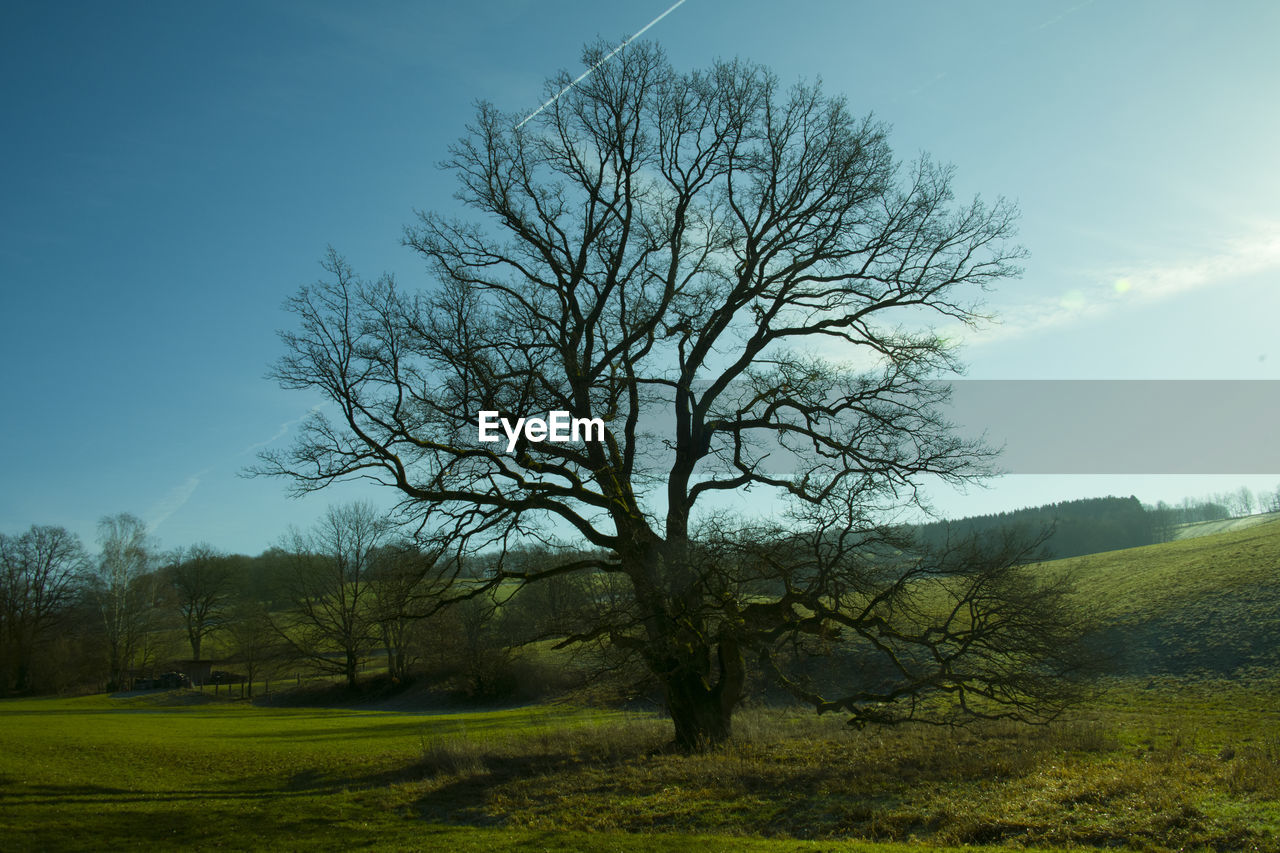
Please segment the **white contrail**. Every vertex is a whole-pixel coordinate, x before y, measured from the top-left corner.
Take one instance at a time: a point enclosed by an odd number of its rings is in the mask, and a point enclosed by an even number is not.
[[[239,455],[244,455],[267,446],[285,435],[295,425],[301,422],[307,417],[327,405],[322,403],[313,406],[304,413],[298,417],[285,422],[281,423],[276,433],[268,439],[254,443],[242,450]]]
[[[516,130],[554,103],[563,95],[579,83],[631,42],[642,35],[648,30],[685,2],[687,0],[678,0],[675,3],[634,34],[622,42],[609,53],[598,61],[515,126]]]

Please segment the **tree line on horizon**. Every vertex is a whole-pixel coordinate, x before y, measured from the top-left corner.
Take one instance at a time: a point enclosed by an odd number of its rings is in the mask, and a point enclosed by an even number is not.
[[[484,562],[461,565],[440,562],[401,536],[366,504],[333,507],[310,532],[294,532],[257,556],[224,553],[206,542],[165,552],[157,549],[140,518],[124,513],[101,520],[96,555],[64,527],[35,525],[22,534],[0,534],[0,695],[130,688],[136,680],[197,662],[229,669],[252,684],[286,674],[331,675],[351,687],[373,672],[401,683],[416,677],[461,696],[492,698],[585,684],[591,676],[611,669],[624,674],[618,690],[643,690],[643,668],[626,668],[600,643],[577,657],[573,671],[559,671],[520,649],[586,622],[585,609],[622,608],[621,594],[605,575],[563,579],[522,589],[516,596],[466,595],[466,588],[492,571]],[[1041,559],[1056,559],[1167,541],[1178,525],[1280,510],[1280,494],[1241,490],[1171,504],[1142,505],[1136,497],[1090,498],[915,526],[913,535],[933,548],[967,537],[991,537],[1012,529],[1038,532]],[[518,546],[502,558],[508,569],[549,562],[543,548]]]

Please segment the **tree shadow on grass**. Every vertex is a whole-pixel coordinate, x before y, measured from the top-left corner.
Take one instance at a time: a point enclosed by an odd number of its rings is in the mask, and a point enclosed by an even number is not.
[[[985,733],[922,731],[855,733],[846,738],[745,741],[705,754],[685,755],[666,751],[662,737],[639,738],[620,744],[587,742],[576,744],[455,742],[435,745],[419,761],[394,773],[364,780],[371,784],[410,784],[419,790],[411,808],[424,819],[441,824],[477,826],[554,826],[573,830],[720,832],[799,838],[855,837],[904,840],[914,834],[931,837],[966,816],[954,813],[929,792],[1008,783],[1034,772],[1048,754],[1063,747],[1063,736],[1040,729],[992,726]]]

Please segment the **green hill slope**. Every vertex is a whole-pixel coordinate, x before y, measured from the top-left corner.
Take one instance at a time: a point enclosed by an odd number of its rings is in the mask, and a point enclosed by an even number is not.
[[[1258,667],[1280,672],[1280,522],[1273,521],[1245,529],[1210,536],[1062,560],[1046,564],[1047,568],[1068,570],[1075,576],[1081,596],[1098,610],[1108,627],[1099,634],[1100,651],[1114,657],[1114,671],[1129,675],[1238,675]]]

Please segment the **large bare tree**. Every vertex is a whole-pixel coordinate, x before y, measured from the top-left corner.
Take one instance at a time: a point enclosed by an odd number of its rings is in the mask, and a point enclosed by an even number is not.
[[[663,686],[679,744],[686,749],[727,739],[750,667],[757,665],[817,708],[844,711],[854,720],[953,719],[953,711],[1039,717],[1061,707],[1073,620],[1061,617],[1062,588],[1029,588],[1017,549],[932,559],[906,554],[882,523],[887,509],[917,500],[928,477],[959,483],[984,474],[989,453],[952,435],[939,409],[947,394],[934,380],[960,367],[936,323],[980,323],[982,290],[1019,272],[1013,205],[953,199],[952,170],[925,157],[907,165],[894,160],[883,126],[812,83],[783,87],[767,69],[737,60],[679,74],[654,45],[632,44],[525,123],[486,104],[446,160],[474,221],[425,212],[404,236],[435,276],[430,290],[406,293],[389,277],[364,281],[331,249],[324,278],[288,303],[298,322],[273,373],[285,388],[320,390],[337,416],[313,415],[291,451],[265,454],[258,472],[288,476],[299,493],[362,477],[396,488],[422,536],[470,553],[497,550],[491,584],[523,582],[574,572],[606,573],[625,580],[630,603],[565,640],[603,640],[639,656]],[[780,670],[797,642],[861,644],[889,661],[872,679],[820,689]],[[492,444],[477,440],[480,411],[509,420],[559,411],[604,422],[603,440],[547,441],[537,431]],[[774,530],[728,523],[720,496],[750,491],[787,522]],[[505,564],[500,555],[512,541],[564,543],[566,558],[536,571]],[[551,95],[570,82],[564,73],[547,84]],[[604,49],[592,46],[583,59],[594,66]]]

